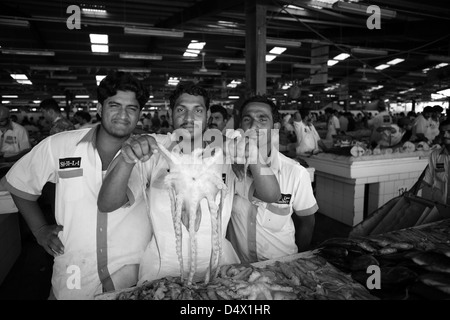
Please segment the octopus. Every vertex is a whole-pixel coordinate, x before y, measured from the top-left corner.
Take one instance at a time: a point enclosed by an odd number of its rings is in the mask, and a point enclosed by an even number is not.
[[[199,228],[202,217],[200,201],[206,198],[211,216],[211,248],[210,263],[205,276],[205,283],[217,277],[222,251],[222,206],[227,190],[226,184],[222,181],[222,149],[216,148],[209,157],[205,157],[203,149],[195,149],[189,154],[170,152],[162,145],[158,144],[161,154],[169,164],[169,172],[165,178],[164,182],[168,189],[171,205],[171,210],[176,239],[176,250],[180,267],[181,281],[186,281],[187,286],[192,283],[197,267],[197,247],[196,234]],[[184,264],[182,250],[182,224],[189,231],[189,272],[186,280],[184,274]],[[220,192],[220,204],[216,205],[216,197]]]

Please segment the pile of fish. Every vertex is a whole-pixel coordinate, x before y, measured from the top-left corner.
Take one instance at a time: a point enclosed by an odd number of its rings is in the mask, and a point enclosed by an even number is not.
[[[410,300],[429,299],[450,299],[450,220],[443,221],[423,228],[411,228],[369,237],[333,238],[322,242],[317,248],[318,254],[342,271],[351,275],[353,279],[365,286],[372,279],[373,269],[369,266],[378,266],[380,273],[380,288],[368,288],[371,294],[381,299],[406,299]]]
[[[325,259],[311,252],[307,255],[285,257],[284,261],[264,261],[262,266],[260,262],[253,265],[225,265],[221,266],[217,277],[213,279],[208,283],[200,282],[188,284],[179,277],[168,277],[145,283],[140,286],[123,290],[119,292],[102,294],[97,300],[109,300],[113,299],[122,300],[379,300],[370,294],[366,288],[330,264]]]

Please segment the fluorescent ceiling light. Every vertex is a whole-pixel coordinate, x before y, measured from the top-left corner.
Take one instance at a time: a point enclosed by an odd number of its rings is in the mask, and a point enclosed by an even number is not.
[[[266,44],[269,45],[284,47],[301,47],[301,42],[298,40],[292,39],[288,39],[270,38],[266,38]]]
[[[129,27],[125,27],[124,29],[124,33],[126,34],[141,35],[156,36],[163,37],[171,37],[182,38],[184,37],[184,33],[183,31],[175,30],[171,30],[156,28],[141,28]]]
[[[340,1],[337,2],[333,4],[333,9],[340,11],[369,16],[372,12],[370,10],[368,11],[369,6],[367,5],[363,5],[352,3],[351,3]],[[380,9],[381,17],[388,18],[395,18],[396,16],[396,12],[391,10],[384,9]]]
[[[406,59],[397,58],[392,60],[388,62],[386,63],[390,65],[395,65],[404,61]]]
[[[16,95],[2,95],[2,98],[18,98],[18,96]]]
[[[86,8],[82,8],[82,12],[84,13],[91,14],[107,14],[107,11],[102,9],[94,9]]]
[[[89,95],[75,95],[75,99],[76,98],[82,99],[87,98],[85,99],[89,98]]]
[[[182,54],[184,55],[182,56],[187,57],[197,57],[200,52],[201,51],[195,50],[197,51],[188,51],[188,50]]]
[[[119,54],[119,57],[125,59],[132,59],[149,60],[162,60],[162,56],[158,55],[142,54],[135,54],[127,53],[126,53]]]
[[[437,90],[437,94],[440,94],[445,96],[450,97],[450,87],[449,89],[446,89],[438,91]]]
[[[108,45],[102,45],[94,44],[90,46],[92,47],[91,48],[92,52],[97,53],[108,53],[109,51],[109,49]]]
[[[228,96],[228,99],[239,99],[239,96],[235,96],[232,95]]]
[[[147,68],[119,68],[118,71],[123,72],[140,73],[150,73],[151,71],[151,69]]]
[[[56,52],[52,51],[38,51],[32,50],[12,49],[1,49],[2,53],[5,54],[25,55],[45,56],[54,56]]]
[[[2,104],[8,104],[11,102],[9,101],[4,100],[3,99]]]
[[[283,8],[285,8],[289,9],[298,10],[304,11],[305,10],[304,8],[293,5],[288,5]]]
[[[55,95],[53,96],[52,97],[52,98],[57,99],[65,99],[66,97],[62,95]]]
[[[97,86],[99,86],[101,81],[107,76],[105,75],[96,75],[96,78]]]
[[[374,49],[368,48],[363,48],[357,47],[351,49],[351,52],[355,53],[371,55],[387,55],[389,51],[385,50]]]
[[[269,54],[268,53],[265,57],[266,62],[270,62],[274,60],[277,56],[275,55]]]
[[[215,62],[219,64],[221,63],[228,64],[245,64],[247,60],[243,59],[225,58],[218,58],[214,60],[216,61]]]
[[[337,60],[341,61],[347,59],[350,55],[346,53],[342,53],[338,55],[333,58],[333,60]]]
[[[0,18],[0,24],[3,25],[11,26],[24,27],[29,27],[29,21],[25,20],[12,19],[6,18]]]
[[[207,42],[199,42],[196,40],[192,40],[190,44],[188,45],[188,49],[197,50],[202,50],[206,43]]]
[[[277,55],[281,54],[287,49],[284,47],[275,47],[269,51],[269,53]]]
[[[390,65],[386,64],[382,64],[374,68],[377,70],[383,70],[390,67]]]
[[[108,35],[106,34],[89,34],[90,40],[92,44],[108,44]]]
[[[297,63],[293,65],[294,68],[298,68],[315,69],[321,69],[322,67],[321,65],[305,64],[304,64]]]
[[[68,71],[69,69],[69,67],[65,66],[30,66],[30,70],[45,71]]]
[[[28,77],[24,74],[11,74],[11,77],[15,80],[28,80]]]
[[[437,64],[437,65],[433,67],[436,69],[438,69],[444,67],[448,65],[448,63],[439,63],[441,64]]]
[[[18,80],[16,81],[20,84],[32,85],[32,82],[29,80]]]
[[[36,104],[40,104],[41,102],[41,100],[33,100],[33,103]]]
[[[327,63],[328,66],[332,66],[338,63],[340,61],[334,60],[328,60]]]

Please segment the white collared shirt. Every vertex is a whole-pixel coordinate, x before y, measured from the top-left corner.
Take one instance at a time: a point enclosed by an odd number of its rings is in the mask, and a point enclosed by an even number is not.
[[[312,189],[310,175],[307,170],[298,163],[275,150],[271,150],[270,167],[276,176],[280,186],[281,198],[277,203],[267,203],[253,197],[254,187],[252,178],[248,177],[241,181],[236,182],[232,214],[228,235],[242,262],[253,262],[276,258],[297,253],[298,249],[295,243],[295,227],[291,216],[294,212],[299,216],[307,216],[313,214],[319,209]]]
[[[46,182],[56,183],[55,215],[56,223],[64,228],[58,235],[64,247],[64,253],[54,259],[52,286],[56,299],[93,299],[95,294],[102,293],[103,287],[109,290],[114,289],[110,276],[126,264],[138,264],[151,235],[151,228],[145,206],[139,202],[128,208],[122,208],[110,213],[100,213],[97,209],[97,198],[103,179],[101,159],[95,147],[96,128],[62,132],[51,136],[42,141],[16,163],[7,173],[5,185],[11,193],[28,200],[37,200]],[[77,273],[80,277],[81,283],[79,288],[73,286]],[[132,176],[133,180],[140,178]]]
[[[22,151],[31,148],[31,147],[27,130],[22,126],[10,120],[11,128],[7,130],[3,133],[0,130],[0,150],[6,157],[11,156],[18,154]]]

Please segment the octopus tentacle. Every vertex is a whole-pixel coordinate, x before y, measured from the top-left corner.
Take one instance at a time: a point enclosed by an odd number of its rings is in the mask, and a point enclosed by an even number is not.
[[[176,197],[174,188],[169,188],[169,194],[172,201],[172,198],[175,205],[175,209],[173,213],[173,220],[176,238],[176,251],[178,259],[180,265],[180,269],[181,281],[183,281],[184,277],[184,267],[182,247],[182,230],[181,217],[183,202],[183,197]]]
[[[198,202],[197,205],[190,208],[189,217],[189,222],[190,226],[188,232],[189,230],[190,252],[190,267],[189,274],[187,282],[188,285],[192,284],[192,282],[196,269],[196,263],[197,247],[196,234],[194,226],[195,225],[196,211],[197,207],[199,204]]]
[[[210,274],[213,278],[217,267],[218,269],[218,263],[217,258],[218,260],[219,242],[219,235],[217,215],[218,211],[218,207],[215,202],[213,196],[207,196],[207,199],[209,207],[211,219],[211,251],[210,264],[208,270]]]

